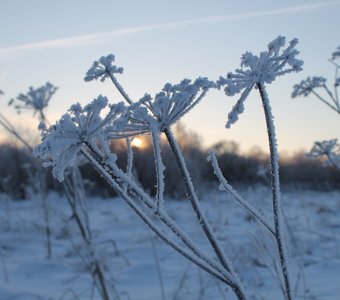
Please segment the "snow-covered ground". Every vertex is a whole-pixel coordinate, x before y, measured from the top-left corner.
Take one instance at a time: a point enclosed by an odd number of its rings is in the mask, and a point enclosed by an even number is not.
[[[36,199],[24,201],[9,201],[4,195],[0,195],[0,300],[19,299],[69,300],[74,299],[100,299],[82,260],[81,240],[76,230],[71,228],[72,223],[71,216],[66,200],[55,194],[51,194],[48,199],[52,229],[52,258],[47,260],[44,230],[44,220],[41,206]],[[189,263],[152,235],[120,198],[106,199],[90,198],[88,202],[91,225],[97,253],[111,278],[112,283],[123,299],[141,300],[146,299],[162,299],[160,282],[163,282],[165,299],[234,299],[231,292],[218,282]],[[289,240],[289,252],[292,271],[291,277],[297,299],[340,300],[340,192],[323,192],[297,191],[283,193],[282,198]],[[270,267],[274,249],[262,229],[246,212],[223,193],[209,192],[202,196],[202,205],[217,234],[247,289],[253,295],[251,299],[283,299],[276,281],[275,271]],[[192,212],[186,201],[166,200],[165,204],[171,216],[189,232],[192,239],[209,253],[210,249],[203,238],[199,228],[193,219]],[[250,188],[240,193],[270,218],[270,192],[264,188]],[[157,260],[161,269],[157,270]]]

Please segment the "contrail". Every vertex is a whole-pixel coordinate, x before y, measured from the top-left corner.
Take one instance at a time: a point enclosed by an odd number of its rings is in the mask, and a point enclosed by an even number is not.
[[[117,29],[112,31],[97,33],[80,35],[71,37],[49,40],[41,42],[32,43],[15,46],[0,48],[0,55],[3,55],[15,52],[22,52],[30,50],[46,49],[51,48],[67,48],[80,46],[97,44],[106,40],[138,33],[160,30],[166,30],[182,28],[205,24],[221,23],[223,22],[232,21],[278,15],[297,13],[334,5],[339,5],[340,1],[324,1],[320,2],[302,5],[298,5],[272,10],[257,11],[245,13],[225,15],[215,16],[211,16],[202,18],[180,21],[141,26]]]

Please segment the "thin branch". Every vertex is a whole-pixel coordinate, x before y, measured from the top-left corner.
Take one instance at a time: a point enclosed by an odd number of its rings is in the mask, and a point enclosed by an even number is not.
[[[133,102],[127,94],[123,88],[119,83],[115,77],[115,76],[110,73],[112,72],[107,72],[107,73],[109,76],[111,80],[117,89],[126,101],[130,104],[134,103]]]
[[[332,109],[338,113],[340,113],[340,111],[338,111],[336,107],[335,107],[323,98],[317,93],[313,90],[311,92],[321,101]]]
[[[261,214],[261,213],[240,195],[238,193],[227,181],[223,175],[218,163],[215,152],[214,151],[210,151],[209,155],[214,172],[225,191],[231,195],[235,201],[236,201],[244,208],[258,221],[267,228],[270,233],[275,236],[275,232],[273,227],[272,226]]]
[[[23,138],[21,136],[16,130],[14,127],[7,118],[5,118],[1,113],[0,116],[0,123],[8,132],[14,136],[32,152],[33,152],[33,149],[31,145]]]

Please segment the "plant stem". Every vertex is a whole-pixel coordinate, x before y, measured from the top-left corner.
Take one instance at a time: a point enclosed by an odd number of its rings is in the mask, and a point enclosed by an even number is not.
[[[72,212],[72,217],[75,221],[77,225],[80,232],[80,235],[86,247],[90,254],[91,259],[90,264],[93,265],[93,270],[90,270],[90,273],[103,300],[111,300],[107,282],[103,268],[98,259],[96,255],[94,255],[95,249],[92,240],[92,235],[91,230],[89,224],[88,216],[88,212],[81,203],[83,200],[84,194],[82,182],[82,178],[78,167],[72,167],[69,172],[65,177],[63,184],[63,186],[67,200]],[[118,293],[116,298],[119,299]],[[78,211],[80,207],[81,211]],[[81,213],[83,216],[82,218]]]
[[[91,145],[86,144],[92,152],[93,158],[99,165],[103,166],[104,170],[110,174],[112,180],[118,179],[117,181],[121,182],[128,185],[128,190],[137,197],[147,207],[159,218],[161,222],[175,234],[193,254],[202,260],[222,275],[227,278],[231,282],[231,275],[216,262],[207,257],[199,248],[194,245],[190,238],[168,215],[163,208],[157,212],[155,209],[155,205],[153,200],[133,181],[121,170],[114,164],[106,164],[104,158],[99,155]]]
[[[198,200],[189,172],[185,163],[183,155],[169,127],[163,129],[166,136],[173,153],[174,153],[175,157],[178,167],[183,179],[186,191],[188,197],[197,219],[219,260],[224,268],[233,276],[237,283],[238,291],[234,290],[237,295],[239,299],[246,299],[245,293],[244,293],[242,285],[232,267],[231,262],[227,260],[213,232],[213,231],[203,213]]]
[[[257,86],[260,93],[265,115],[268,137],[270,151],[271,171],[271,185],[272,193],[273,209],[275,234],[276,244],[277,244],[280,261],[281,269],[284,281],[285,289],[285,296],[286,300],[292,300],[291,286],[289,278],[289,274],[286,255],[287,251],[283,234],[282,221],[282,216],[280,194],[280,187],[279,170],[278,157],[277,144],[274,123],[268,96],[265,89],[264,85],[258,82]]]
[[[246,210],[259,222],[274,236],[275,236],[275,231],[272,226],[262,215],[256,208],[252,206],[249,202],[242,198],[242,196],[235,190],[233,188],[227,181],[223,175],[221,170],[219,167],[216,156],[215,152],[211,151],[210,150],[209,156],[214,172],[223,188],[229,195],[233,197],[236,202],[237,202]]]
[[[127,94],[123,88],[119,83],[115,77],[109,72],[108,73],[108,74],[111,80],[117,89],[126,101],[130,104],[134,103],[133,102]]]
[[[159,229],[154,223],[143,211],[128,195],[111,176],[111,174],[106,171],[104,167],[98,162],[89,154],[85,150],[81,150],[81,152],[88,160],[91,164],[103,177],[107,182],[126,202],[130,207],[155,234],[162,240],[187,259],[213,276],[228,285],[234,290],[238,290],[237,284],[216,271],[209,265],[199,257],[195,257],[189,253],[180,246],[170,239],[163,230]],[[244,297],[238,297],[239,300],[243,300],[247,298]]]

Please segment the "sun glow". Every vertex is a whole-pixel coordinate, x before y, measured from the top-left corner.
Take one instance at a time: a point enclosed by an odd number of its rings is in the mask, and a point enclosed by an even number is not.
[[[144,144],[142,140],[143,139],[141,139],[137,137],[136,137],[132,140],[131,145],[132,147],[141,148],[143,148]]]

